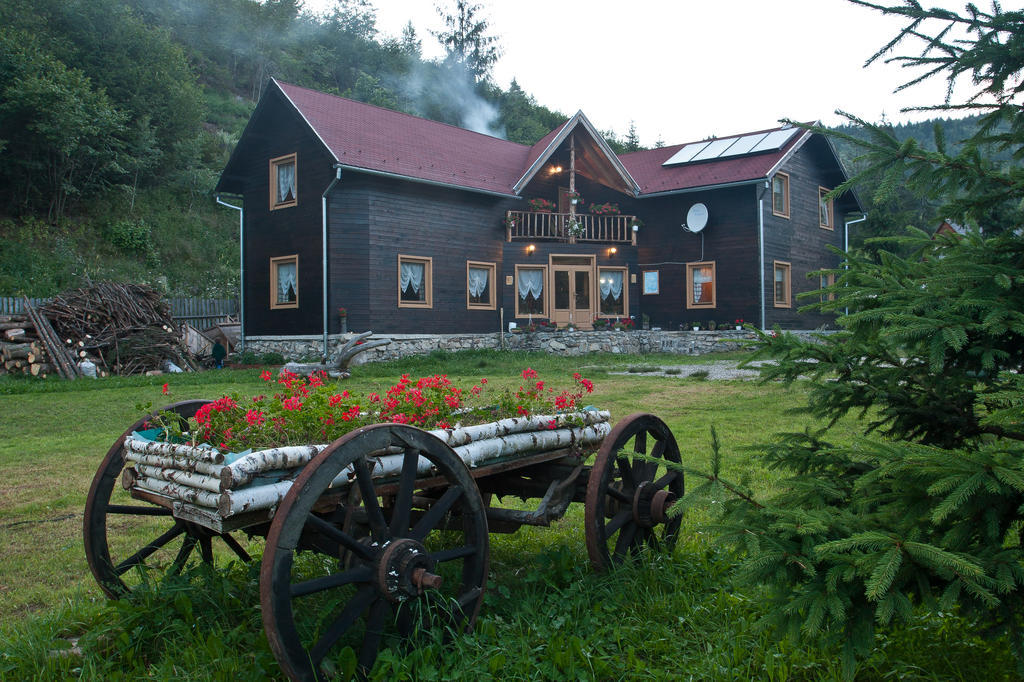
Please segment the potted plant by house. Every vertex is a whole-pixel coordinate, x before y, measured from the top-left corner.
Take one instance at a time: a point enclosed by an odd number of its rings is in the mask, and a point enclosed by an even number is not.
[[[641,315],[643,330],[650,330],[650,318],[648,314],[644,313]]]
[[[554,211],[555,206],[551,201],[541,198],[529,199],[528,204],[532,212],[550,213]]]
[[[711,331],[715,331],[717,329],[717,325],[716,321],[712,319],[707,322],[707,329]]]
[[[337,308],[340,321],[340,333],[344,334],[347,333],[347,308],[341,307]]]
[[[571,243],[574,242],[577,237],[582,237],[585,233],[585,229],[581,221],[575,220],[570,220],[566,225],[566,231]]]
[[[583,199],[581,195],[576,192],[568,192],[567,195],[568,200],[574,205],[583,205]]]
[[[739,331],[743,329],[744,322],[743,318],[737,318],[735,321],[735,329]]]
[[[700,330],[700,326],[698,322],[694,322],[693,324],[692,322],[692,331],[696,332]]]
[[[596,317],[593,321],[593,329],[596,331],[601,330],[605,330],[609,325],[609,320],[605,318]]]

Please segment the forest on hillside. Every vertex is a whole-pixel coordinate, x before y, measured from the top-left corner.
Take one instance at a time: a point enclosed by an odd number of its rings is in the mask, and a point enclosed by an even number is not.
[[[301,0],[5,0],[0,6],[0,192],[0,295],[24,294],[46,296],[93,278],[146,282],[174,295],[229,296],[236,290],[238,274],[237,216],[213,203],[212,188],[263,89],[271,77],[532,145],[568,117],[540,104],[513,81],[506,90],[493,82],[489,73],[501,50],[479,6],[456,0],[439,9],[446,29],[423,37],[410,22],[398,38],[378,33],[373,5],[367,0],[338,0],[328,14],[316,16],[303,11]],[[887,197],[878,205],[872,187],[858,192],[873,213],[865,235],[908,221],[926,228],[936,223],[936,207],[908,197]],[[972,124],[969,120],[938,120],[950,141],[967,138]],[[617,152],[639,149],[635,128],[622,135],[603,133]],[[932,124],[892,127],[893,135],[930,139]],[[423,40],[439,40],[447,57],[431,61],[422,57]],[[839,152],[854,166],[853,151],[840,143]]]

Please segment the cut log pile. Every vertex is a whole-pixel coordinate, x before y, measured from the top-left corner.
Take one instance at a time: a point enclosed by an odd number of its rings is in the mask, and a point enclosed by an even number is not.
[[[199,367],[190,352],[183,346],[180,333],[171,315],[170,308],[156,291],[144,285],[102,282],[59,295],[41,311],[50,322],[61,342],[75,357],[76,362],[88,360],[95,364],[101,373],[128,375],[163,370],[168,360],[184,370],[195,370]]]
[[[44,377],[57,373],[45,345],[38,335],[34,324],[23,314],[0,316],[0,374],[29,374],[33,376]]]
[[[125,458],[133,464],[122,472],[122,486],[127,489],[134,488],[202,508],[223,518],[247,512],[273,508],[282,500],[300,469],[328,445],[322,444],[283,447],[241,454],[226,454],[206,444],[195,446],[154,441],[134,434],[125,440]],[[473,426],[436,430],[429,432],[448,444],[471,469],[501,458],[572,448],[593,447],[601,443],[611,430],[609,412],[590,409],[578,413],[510,418]],[[385,478],[399,474],[404,455],[397,449],[393,452],[366,453],[373,457],[373,478]],[[356,475],[350,466],[339,474],[332,486],[343,486],[351,482]],[[429,475],[431,464],[421,456],[419,463],[420,475]]]

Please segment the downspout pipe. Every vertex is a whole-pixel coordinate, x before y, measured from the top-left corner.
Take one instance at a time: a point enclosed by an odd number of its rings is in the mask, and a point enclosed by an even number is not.
[[[237,206],[226,202],[221,199],[221,194],[215,196],[216,203],[239,212],[239,235],[240,257],[239,312],[239,349],[244,351],[245,345],[245,330],[244,317],[245,303],[244,299],[245,295],[244,245],[244,210],[242,206]]]
[[[761,192],[758,197],[758,231],[760,298],[760,328],[766,331],[766,306],[765,297],[766,293],[765,282],[766,275],[765,268],[764,222],[764,211],[763,213],[764,202],[763,198],[770,186],[769,181],[765,181]]]
[[[322,363],[326,365],[328,360],[328,256],[327,247],[328,225],[328,195],[342,178],[342,169],[340,165],[335,167],[336,174],[322,195],[322,328],[323,332],[322,345]]]
[[[843,251],[844,255],[848,254],[849,248],[849,227],[854,224],[866,221],[868,216],[866,212],[862,214],[862,218],[844,222],[844,236]],[[844,314],[849,314],[848,308],[846,308]],[[845,265],[846,269],[848,269],[848,265]]]

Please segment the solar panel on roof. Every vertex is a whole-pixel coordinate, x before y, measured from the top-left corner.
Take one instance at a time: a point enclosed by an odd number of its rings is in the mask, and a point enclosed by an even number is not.
[[[665,166],[680,164],[689,162],[693,157],[708,145],[707,141],[702,142],[687,144],[661,165]]]
[[[747,135],[741,137],[721,155],[722,158],[740,155],[748,153],[755,146],[766,136],[766,133],[759,133],[755,134]]]
[[[711,141],[708,145],[691,159],[691,161],[698,161],[717,158],[737,140],[737,138],[725,138]]]
[[[779,149],[797,132],[797,128],[791,128],[774,131],[765,136],[765,138],[752,148],[751,152],[769,151]]]

